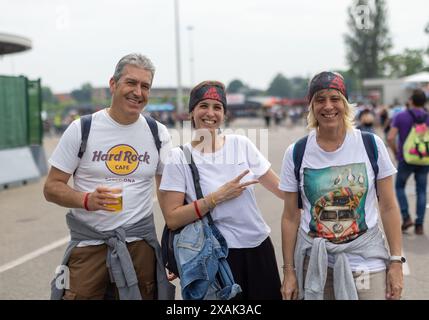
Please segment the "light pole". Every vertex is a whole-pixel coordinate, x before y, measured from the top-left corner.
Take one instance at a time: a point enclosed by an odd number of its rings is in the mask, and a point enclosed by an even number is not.
[[[194,62],[193,45],[192,32],[194,28],[193,26],[188,26],[187,29],[189,32],[189,45],[190,59],[189,57],[190,63],[190,87],[193,87],[194,85]]]
[[[179,11],[179,0],[174,0],[175,16],[175,25],[176,47],[176,55],[177,77],[177,110],[178,114],[182,114],[184,110],[183,105],[181,77],[181,67],[180,44],[180,34]]]

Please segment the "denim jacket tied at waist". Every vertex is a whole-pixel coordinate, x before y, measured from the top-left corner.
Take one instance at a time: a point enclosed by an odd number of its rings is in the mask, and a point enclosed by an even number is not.
[[[221,233],[214,224],[209,225],[206,216],[204,218],[188,225],[183,228],[181,232],[175,235],[174,242],[174,252],[178,267],[182,292],[182,296],[184,300],[199,300],[203,299],[212,300],[227,300],[236,296],[241,290],[240,286],[234,282],[233,276],[227,260],[228,250],[227,244]]]

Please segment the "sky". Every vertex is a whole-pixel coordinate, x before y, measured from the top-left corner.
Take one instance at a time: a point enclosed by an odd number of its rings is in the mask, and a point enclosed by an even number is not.
[[[310,77],[321,70],[347,69],[344,36],[348,31],[347,20],[347,9],[354,1],[348,0],[178,0],[179,7],[181,68],[182,85],[187,86],[206,80],[220,80],[226,84],[237,78],[253,88],[266,89],[276,74],[281,73],[287,77],[300,76]],[[0,33],[7,33],[23,36],[31,39],[33,47],[31,51],[0,57],[0,75],[25,75],[31,79],[41,78],[43,86],[48,86],[56,93],[70,92],[88,81],[95,87],[106,87],[116,64],[121,57],[134,51],[147,55],[157,67],[153,87],[175,87],[177,83],[174,0],[0,0]],[[429,43],[429,36],[424,33],[424,28],[429,21],[429,0],[388,0],[388,23],[394,46],[392,53],[399,53],[405,48],[426,48]],[[195,63],[189,63],[192,56]]]

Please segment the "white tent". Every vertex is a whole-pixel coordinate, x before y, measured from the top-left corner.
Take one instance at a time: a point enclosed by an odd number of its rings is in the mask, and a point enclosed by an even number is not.
[[[421,72],[403,78],[403,81],[407,83],[429,83],[429,72]]]
[[[32,48],[32,43],[30,39],[23,37],[4,33],[0,33],[0,56],[12,53],[15,53],[24,51],[28,50]]]

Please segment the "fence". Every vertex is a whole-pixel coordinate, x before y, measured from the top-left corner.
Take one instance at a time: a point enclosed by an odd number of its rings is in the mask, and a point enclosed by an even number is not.
[[[31,145],[41,145],[43,137],[43,128],[41,116],[42,101],[41,92],[41,84],[40,80],[32,81],[22,76],[18,77],[4,76],[0,76],[0,150],[21,147]]]

